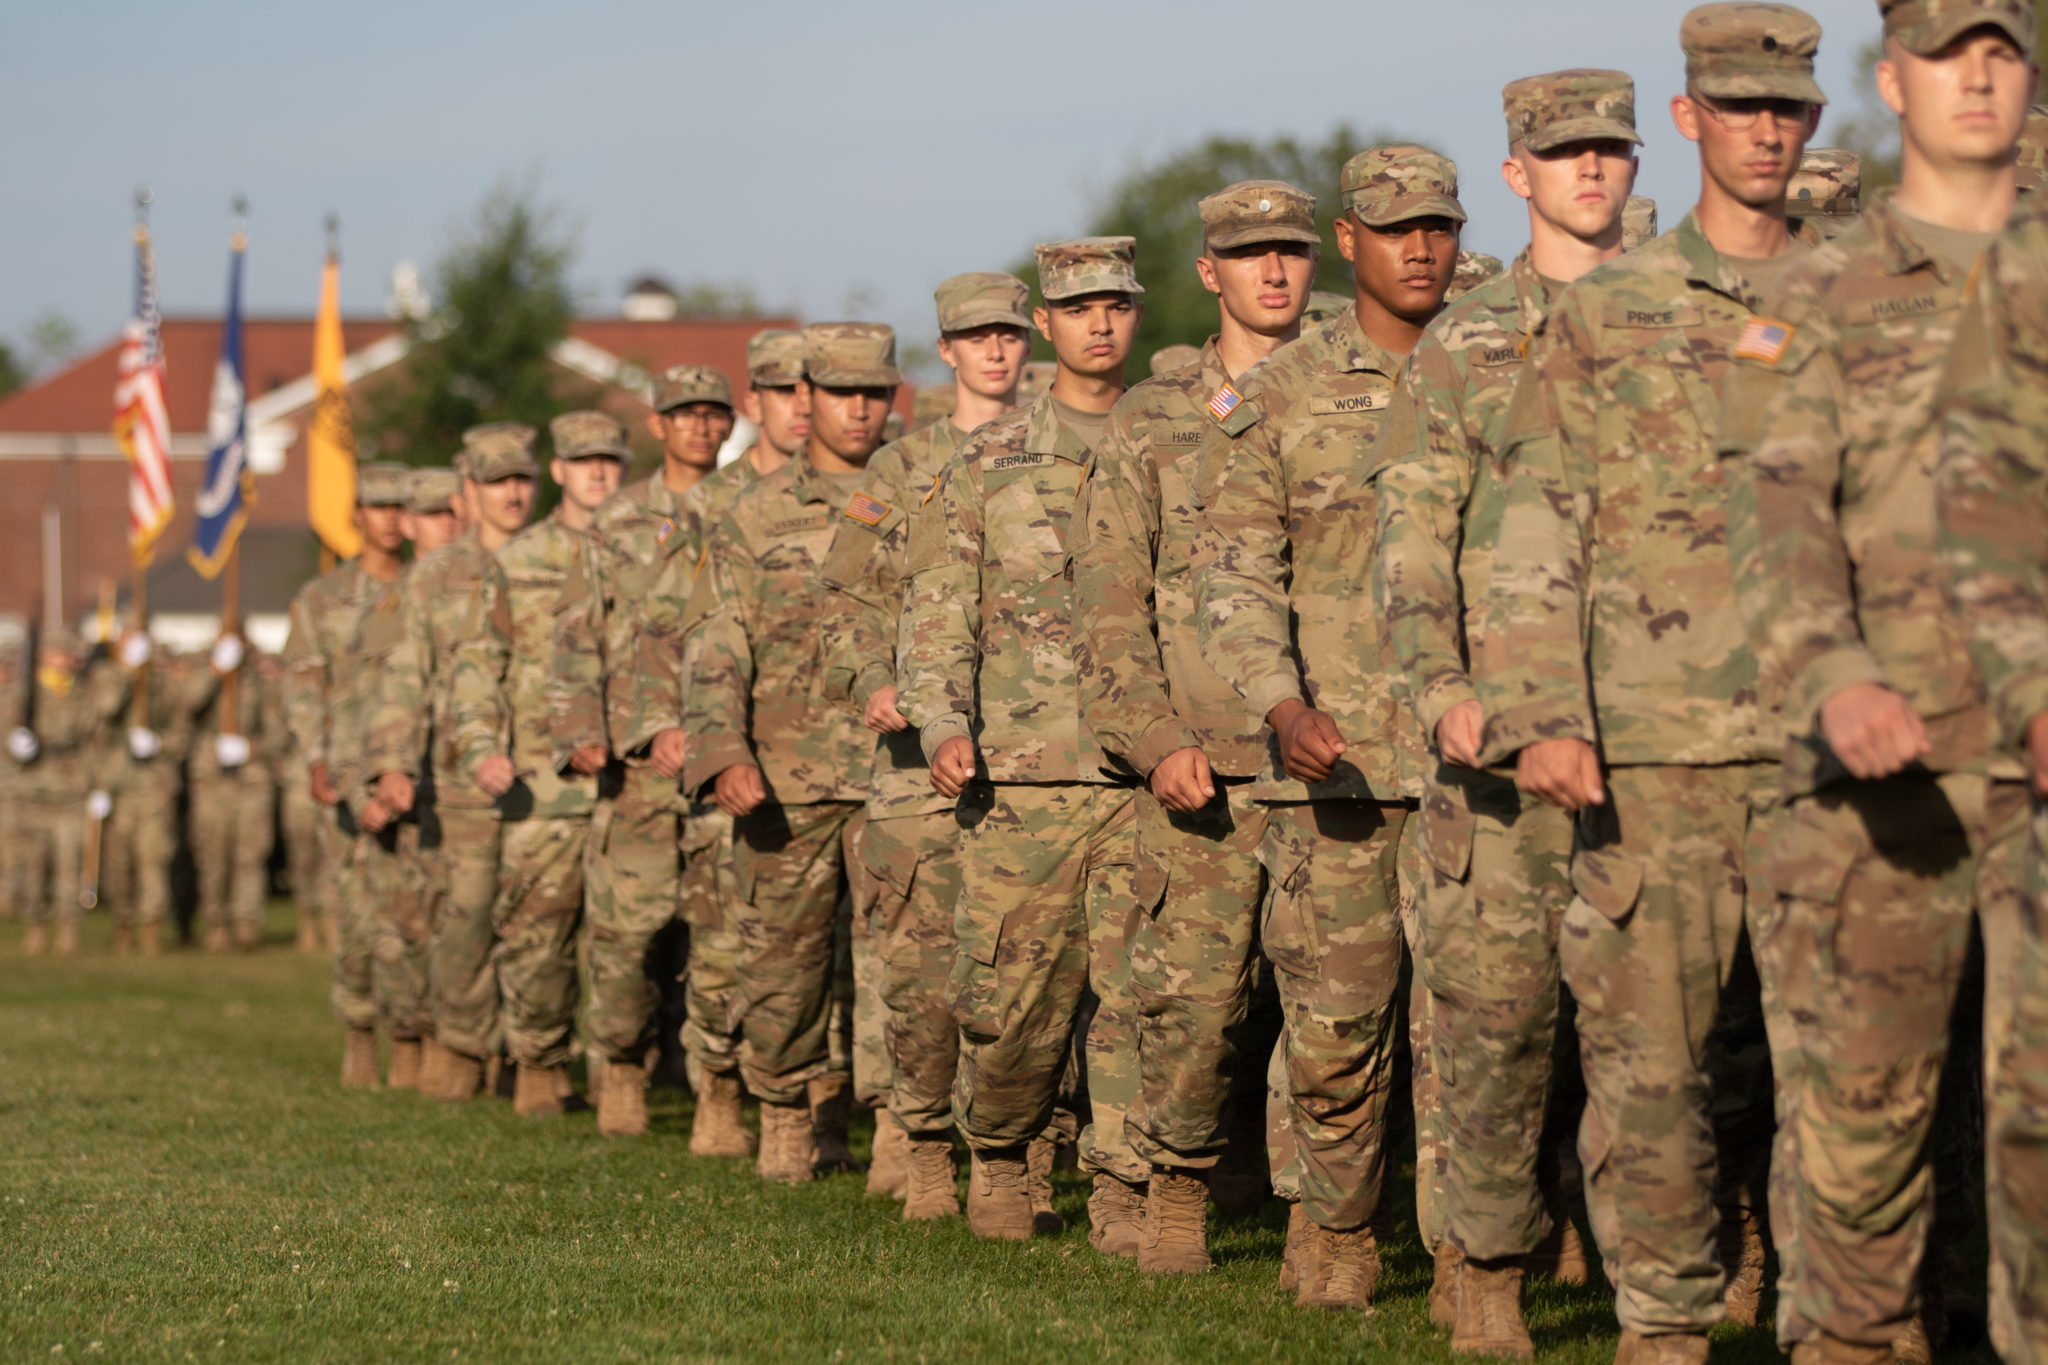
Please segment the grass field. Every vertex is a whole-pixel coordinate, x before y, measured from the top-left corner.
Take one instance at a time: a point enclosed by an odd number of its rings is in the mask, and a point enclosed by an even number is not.
[[[1274,1289],[1283,1222],[1277,1204],[1262,1218],[1215,1225],[1216,1271],[1203,1278],[1154,1282],[1088,1248],[1081,1180],[1063,1174],[1058,1197],[1070,1231],[1022,1247],[977,1244],[959,1221],[911,1228],[846,1176],[797,1191],[763,1186],[742,1163],[693,1161],[686,1155],[687,1097],[655,1091],[653,1137],[626,1143],[599,1139],[590,1114],[523,1122],[496,1100],[450,1108],[409,1093],[344,1093],[335,1084],[340,1035],[326,1008],[327,966],[277,945],[254,957],[177,953],[152,962],[107,957],[105,923],[94,921],[79,959],[20,959],[18,924],[0,924],[0,1356],[6,1360],[237,1361],[1401,1361],[1449,1360],[1448,1340],[1426,1323],[1427,1259],[1412,1242],[1393,1250],[1375,1312],[1361,1316],[1304,1311]],[[1533,1291],[1529,1319],[1545,1361],[1605,1362],[1615,1334],[1605,1292],[1542,1285]],[[1717,1358],[1779,1360],[1767,1332],[1723,1332]]]

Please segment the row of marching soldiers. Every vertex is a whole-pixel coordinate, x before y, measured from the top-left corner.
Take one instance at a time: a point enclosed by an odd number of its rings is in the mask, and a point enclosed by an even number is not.
[[[466,1100],[502,1049],[522,1114],[560,1112],[580,1005],[600,1131],[642,1134],[664,926],[679,916],[695,1154],[755,1157],[762,1178],[795,1184],[842,1164],[851,1101],[877,1115],[869,1188],[920,1221],[961,1213],[988,1239],[1058,1230],[1049,1175],[1065,1152],[1090,1174],[1089,1242],[1154,1274],[1207,1270],[1207,1209],[1291,1205],[1280,1279],[1306,1307],[1365,1309],[1378,1290],[1396,1121],[1413,1111],[1418,1234],[1436,1261],[1429,1308],[1459,1353],[1529,1358],[1524,1277],[1590,1278],[1581,1211],[1615,1294],[1622,1362],[1704,1361],[1710,1327],[1758,1318],[1775,1243],[1779,1337],[1803,1362],[1926,1360],[1976,1298],[1958,1256],[1978,1108],[1991,1170],[1991,1335],[2009,1359],[2039,1360],[2048,1337],[2048,1117],[2038,904],[2048,774],[2043,219],[2021,199],[2015,153],[2037,78],[2031,2],[1886,0],[1881,91],[1904,121],[1904,182],[1831,240],[1786,201],[1821,109],[1815,21],[1784,4],[1707,4],[1682,21],[1687,80],[1671,115],[1700,154],[1700,201],[1678,227],[1624,254],[1621,222],[1637,165],[1635,86],[1621,72],[1566,70],[1507,86],[1505,181],[1529,205],[1529,249],[1447,309],[1465,216],[1452,163],[1410,143],[1370,147],[1342,168],[1336,238],[1355,285],[1350,308],[1304,329],[1318,249],[1314,198],[1277,180],[1231,184],[1202,199],[1201,281],[1219,298],[1219,330],[1189,363],[1125,390],[1144,299],[1131,238],[1080,238],[1038,248],[1040,299],[1004,274],[956,275],[936,291],[952,414],[884,446],[900,375],[888,328],[844,322],[755,339],[743,404],[762,439],[717,469],[737,401],[717,374],[685,366],[658,381],[659,472],[620,491],[626,433],[602,413],[570,413],[550,433],[560,509],[528,528],[539,433],[504,424],[470,432],[456,474],[362,471],[366,555],[301,593],[287,657],[293,730],[338,821],[332,858],[345,1083],[375,1084],[377,1029],[392,1038],[392,1080]],[[1015,406],[1033,331],[1056,355],[1049,392]]]

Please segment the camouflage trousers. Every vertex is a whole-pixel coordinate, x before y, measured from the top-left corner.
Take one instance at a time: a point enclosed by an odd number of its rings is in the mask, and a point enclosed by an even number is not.
[[[714,805],[693,807],[682,823],[683,869],[679,883],[680,912],[690,931],[685,982],[686,1019],[681,1036],[692,1088],[700,1087],[704,1073],[729,1074],[738,1071],[740,1043],[735,1002],[739,945],[735,912],[740,899],[733,861],[733,819]]]
[[[435,805],[431,824],[422,823],[422,869],[431,890],[428,918],[427,970],[432,1033],[443,1046],[477,1060],[493,1054],[499,1046],[499,988],[494,961],[495,942],[494,911],[500,888],[501,822],[495,810]]]
[[[591,819],[582,817],[533,817],[502,822],[500,836],[500,887],[492,915],[496,944],[492,959],[500,994],[500,1013],[507,1051],[517,1065],[540,1068],[563,1066],[569,1060],[575,1025],[578,989],[576,943],[584,902],[584,852]]]
[[[886,1041],[886,1012],[880,996],[881,938],[874,915],[883,891],[868,871],[865,852],[870,824],[865,804],[849,826],[846,843],[849,894],[842,902],[835,929],[833,1006],[829,1037],[832,1070],[849,1073],[855,1100],[873,1109],[888,1108],[891,1103],[893,1072]]]
[[[1429,781],[1418,819],[1423,874],[1419,890],[1417,970],[1438,1011],[1433,1056],[1445,1115],[1444,1232],[1468,1257],[1488,1260],[1530,1253],[1547,1234],[1563,1203],[1544,1170],[1556,1153],[1546,1150],[1546,1136],[1567,1141],[1551,1114],[1553,1065],[1560,1028],[1559,928],[1569,895],[1572,820],[1565,812],[1520,794],[1511,779],[1444,764]],[[1571,1073],[1578,1068],[1574,1051],[1563,1058]]]
[[[2027,796],[2021,784],[1999,782],[1992,787],[1976,895],[1986,957],[1984,1056],[1986,1189],[1990,1245],[1990,1335],[2002,1359],[2015,1365],[2048,1364],[2048,804]]]
[[[300,923],[312,922],[324,936],[328,917],[322,887],[327,875],[325,846],[329,841],[327,811],[313,798],[300,768],[293,767],[280,786],[280,819],[291,888]]]
[[[175,790],[153,770],[116,796],[104,830],[101,881],[103,902],[109,905],[113,923],[125,926],[163,922],[171,911],[171,867],[177,853],[177,799]]]
[[[234,774],[193,781],[189,805],[189,841],[198,884],[198,918],[208,928],[232,928],[238,940],[253,943],[260,934],[268,884],[268,863],[274,844],[275,785],[268,774],[245,767]]]
[[[30,923],[81,919],[83,912],[79,900],[84,849],[86,819],[82,797],[55,801],[24,799],[17,806],[16,836],[21,913]]]
[[[675,789],[672,781],[656,791],[653,770],[634,768],[627,771],[625,789],[615,798],[601,799],[592,819],[586,857],[585,953],[588,976],[587,1029],[593,1045],[607,1060],[638,1065],[653,1044],[659,988],[650,973],[649,949],[658,932],[677,916],[682,865],[680,817],[672,802],[660,799]]]
[[[337,1017],[350,1028],[373,1028],[379,1022],[373,986],[373,968],[379,908],[398,894],[401,874],[397,851],[398,829],[394,825],[375,835],[359,830],[349,835],[338,830],[344,852],[331,886],[336,932],[334,970],[331,1001]]]
[[[889,1112],[902,1129],[914,1134],[949,1132],[953,1125],[952,1090],[958,1066],[959,1036],[949,1003],[948,986],[957,946],[952,918],[961,893],[958,820],[952,810],[868,820],[861,850],[874,903],[869,914],[878,970],[873,992],[885,1015],[883,1033],[890,1078]]]
[[[1624,1327],[1650,1334],[1704,1330],[1722,1319],[1723,1271],[1717,1252],[1717,1085],[1713,1043],[1724,988],[1735,971],[1742,939],[1749,870],[1759,865],[1766,822],[1759,818],[1776,792],[1776,765],[1748,764],[1721,767],[1619,766],[1608,774],[1608,802],[1582,815],[1575,838],[1572,887],[1560,937],[1561,970],[1576,999],[1587,1104],[1579,1139],[1590,1220],[1617,1291],[1617,1316]]]
[[[414,1039],[433,1035],[429,981],[429,941],[436,891],[428,866],[430,852],[423,848],[423,824],[409,820],[397,826],[397,875],[392,895],[376,906],[372,929],[371,990],[380,1030],[392,1039]],[[420,813],[425,820],[435,819],[431,806]]]
[[[1083,1039],[1081,1084],[1089,1097],[1092,1119],[1079,1136],[1083,1162],[1134,1183],[1148,1179],[1151,1170],[1129,1147],[1124,1122],[1137,1088],[1135,1008],[1130,993],[1126,944],[1136,905],[1134,894],[1135,815],[1130,789],[1094,784],[975,784],[964,793],[959,811],[961,892],[953,920],[958,946],[948,987],[961,1042],[952,1103],[956,1122],[972,1147],[989,1150],[1018,1146],[1045,1132],[1052,1120],[1078,1030]]]
[[[787,1105],[805,1099],[808,1081],[828,1070],[835,967],[835,934],[842,897],[846,894],[849,845],[864,807],[855,801],[785,806],[771,801],[734,823],[734,870],[740,902],[731,917],[738,937],[732,1016],[741,1034],[740,1071],[748,1090],[764,1100]]]

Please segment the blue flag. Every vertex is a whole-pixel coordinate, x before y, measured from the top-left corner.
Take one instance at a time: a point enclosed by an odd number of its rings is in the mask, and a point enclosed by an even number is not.
[[[220,355],[215,370],[208,415],[209,450],[205,478],[195,503],[196,523],[187,558],[204,578],[215,579],[225,567],[241,532],[255,495],[246,457],[246,403],[241,316],[241,280],[245,241],[238,231],[232,246],[227,304]]]

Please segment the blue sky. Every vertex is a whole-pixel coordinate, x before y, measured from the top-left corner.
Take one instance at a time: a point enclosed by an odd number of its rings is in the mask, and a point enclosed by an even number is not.
[[[95,343],[116,332],[129,306],[129,198],[138,183],[153,187],[165,311],[211,313],[221,306],[228,202],[239,191],[252,202],[249,302],[253,312],[312,311],[325,213],[343,217],[345,308],[380,311],[395,261],[431,262],[493,183],[526,175],[578,225],[577,281],[592,311],[609,311],[636,273],[751,282],[765,303],[821,318],[840,312],[856,289],[913,341],[931,334],[930,288],[952,272],[1003,267],[1038,241],[1079,232],[1094,194],[1128,165],[1215,133],[1319,139],[1340,122],[1422,138],[1460,161],[1472,246],[1506,256],[1520,247],[1525,219],[1495,173],[1503,145],[1497,91],[1509,78],[1569,66],[1615,66],[1636,76],[1646,145],[1640,189],[1662,201],[1667,226],[1691,199],[1698,173],[1663,106],[1683,78],[1676,36],[1683,0],[1473,0],[1233,3],[824,3],[819,0],[550,4],[521,0],[347,0],[333,4],[50,0],[14,7],[0,51],[0,158],[16,191],[0,223],[0,337],[18,339],[30,318],[55,308]],[[1853,103],[1851,60],[1878,25],[1876,0],[1810,0],[1826,31],[1819,72],[1839,111]],[[1190,267],[1142,257],[1141,271]]]

